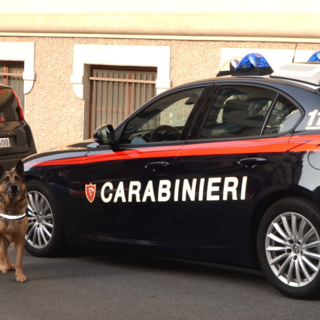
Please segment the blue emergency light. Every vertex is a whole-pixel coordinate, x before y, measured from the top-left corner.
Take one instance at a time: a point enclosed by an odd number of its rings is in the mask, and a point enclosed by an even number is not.
[[[320,51],[315,52],[309,59],[308,62],[319,62],[320,60]]]
[[[272,74],[273,70],[267,61],[261,54],[257,53],[250,53],[245,56],[239,63],[235,69],[232,73],[232,75],[263,75],[267,75]]]

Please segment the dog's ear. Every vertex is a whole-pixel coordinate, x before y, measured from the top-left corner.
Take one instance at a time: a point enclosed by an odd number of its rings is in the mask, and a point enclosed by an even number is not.
[[[20,160],[18,160],[17,165],[16,163],[15,170],[22,176],[24,176],[24,166],[22,161]]]
[[[1,178],[5,171],[2,165],[0,163],[0,178]]]

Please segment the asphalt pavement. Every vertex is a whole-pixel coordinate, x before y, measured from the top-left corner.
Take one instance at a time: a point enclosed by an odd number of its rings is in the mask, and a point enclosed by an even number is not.
[[[24,259],[24,270],[28,280],[24,283],[17,283],[14,279],[14,271],[0,276],[0,320],[23,320],[108,319],[112,320],[189,319],[255,319],[320,319],[320,304],[319,300],[303,301],[290,299],[277,292],[262,275],[249,273],[156,258],[97,250],[78,248],[67,256],[56,258],[36,258],[25,252]],[[8,251],[14,262],[14,253],[12,245]]]

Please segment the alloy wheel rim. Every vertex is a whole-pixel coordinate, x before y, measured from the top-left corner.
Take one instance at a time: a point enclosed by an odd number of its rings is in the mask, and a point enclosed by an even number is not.
[[[275,218],[268,228],[265,243],[266,256],[270,267],[273,272],[278,279],[290,287],[302,287],[311,283],[319,272],[320,266],[320,239],[316,230],[310,221],[300,214],[292,212],[286,212]]]
[[[34,248],[39,249],[46,247],[49,243],[52,237],[54,229],[54,220],[51,207],[47,199],[40,193],[36,191],[29,191],[28,194],[29,203],[28,206],[28,217],[29,223],[27,232],[25,238],[28,244]]]

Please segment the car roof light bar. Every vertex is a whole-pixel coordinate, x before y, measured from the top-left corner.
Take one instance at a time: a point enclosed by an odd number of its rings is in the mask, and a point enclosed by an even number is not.
[[[237,57],[234,57],[230,58],[226,61],[217,74],[216,77],[227,76],[227,75],[231,75],[232,73],[235,69],[239,63],[239,60],[242,58]]]
[[[320,60],[320,51],[315,52],[309,59],[308,62],[319,62]]]
[[[293,63],[287,64],[282,66],[277,70],[270,75],[273,78],[280,78],[301,81],[312,84],[316,85],[320,85],[320,63]]]
[[[245,75],[270,75],[273,71],[273,70],[267,61],[261,54],[257,53],[250,53],[245,56],[239,63],[235,69],[232,73],[232,75],[238,75],[236,76]]]

